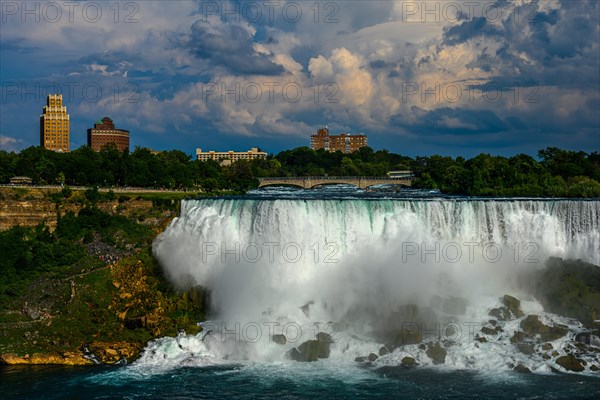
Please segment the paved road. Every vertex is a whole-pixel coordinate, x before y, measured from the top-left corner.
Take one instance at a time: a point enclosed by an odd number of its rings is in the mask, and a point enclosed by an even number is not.
[[[113,188],[98,188],[98,192],[107,192],[111,190],[116,193],[127,192],[161,193],[190,193],[201,192],[198,190],[170,190],[141,188],[131,187],[117,187]],[[20,185],[0,184],[0,187],[7,188],[41,189],[48,189],[59,190],[63,187],[56,185]],[[84,191],[90,188],[89,187],[79,186],[69,186],[69,188],[73,190]]]

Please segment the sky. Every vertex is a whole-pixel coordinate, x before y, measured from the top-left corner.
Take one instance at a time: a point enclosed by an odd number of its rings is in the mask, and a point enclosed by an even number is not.
[[[309,144],[310,135],[326,125],[332,133],[368,134],[369,146],[409,156],[438,154],[470,157],[483,152],[502,155],[531,154],[550,146],[589,152],[600,151],[600,2],[596,0],[322,1],[261,0],[257,1],[1,1],[0,6],[0,148],[17,151],[39,143],[39,118],[48,93],[61,93],[71,119],[71,150],[86,144],[86,130],[104,116],[109,116],[118,128],[131,130],[131,145],[161,150],[178,149],[191,154],[197,149],[244,151],[255,146],[272,153]]]

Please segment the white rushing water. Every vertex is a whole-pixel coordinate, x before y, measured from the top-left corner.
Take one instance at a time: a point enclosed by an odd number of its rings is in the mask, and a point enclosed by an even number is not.
[[[519,319],[500,323],[505,333],[486,343],[475,342],[474,337],[489,318],[490,308],[501,306],[500,298],[506,293],[521,298],[524,314],[536,314],[549,325],[562,324],[569,326],[574,334],[582,328],[578,322],[545,313],[539,303],[521,288],[520,281],[527,272],[543,266],[548,257],[574,258],[600,265],[600,201],[590,201],[362,200],[292,200],[207,199],[182,202],[181,214],[154,243],[154,253],[164,268],[169,280],[181,288],[201,285],[209,290],[214,320],[206,322],[204,332],[198,335],[161,339],[151,344],[138,364],[164,366],[195,365],[248,360],[257,361],[284,362],[286,351],[314,338],[317,332],[328,332],[334,340],[329,358],[323,362],[354,362],[355,357],[377,353],[384,342],[383,333],[401,329],[418,329],[425,339],[453,341],[444,365],[461,368],[502,369],[509,363],[526,363],[532,370],[547,371],[549,364],[513,350],[508,339],[518,329]],[[382,365],[397,364],[408,354],[423,365],[433,364],[423,349],[416,344],[405,346],[375,361]],[[272,339],[274,335],[286,335],[287,343],[281,346]],[[559,350],[568,336],[554,343]]]

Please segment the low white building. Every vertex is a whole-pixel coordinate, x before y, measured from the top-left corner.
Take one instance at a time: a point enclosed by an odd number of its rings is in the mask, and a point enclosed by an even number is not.
[[[267,153],[259,150],[258,148],[252,148],[245,152],[239,152],[231,151],[223,152],[213,151],[203,152],[201,148],[196,148],[196,154],[197,160],[204,161],[213,160],[218,162],[222,165],[229,165],[239,160],[266,159]]]

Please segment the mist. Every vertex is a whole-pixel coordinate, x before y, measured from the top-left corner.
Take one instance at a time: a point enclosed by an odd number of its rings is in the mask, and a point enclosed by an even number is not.
[[[543,201],[457,201],[273,200],[188,200],[183,203],[181,214],[154,243],[154,252],[169,280],[182,289],[198,285],[210,290],[212,317],[229,322],[294,321],[302,324],[338,322],[365,334],[390,331],[407,322],[443,322],[455,319],[458,312],[448,312],[448,305],[457,299],[466,304],[477,304],[481,299],[512,294],[526,297],[519,284],[532,270],[542,268],[548,257],[575,257],[600,265],[600,212],[597,202]]]

